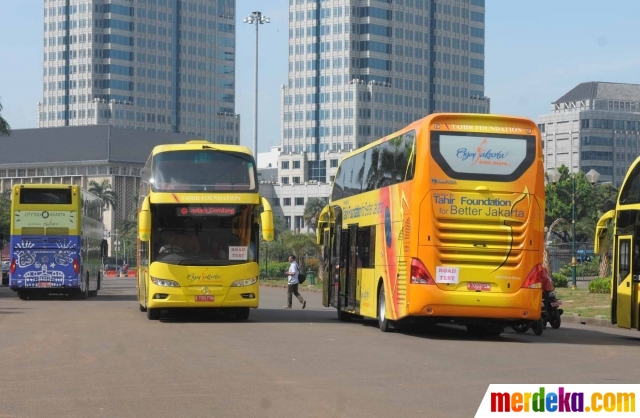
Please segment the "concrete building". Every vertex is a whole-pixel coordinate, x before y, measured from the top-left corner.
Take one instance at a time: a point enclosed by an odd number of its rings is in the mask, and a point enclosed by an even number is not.
[[[580,84],[552,103],[550,113],[539,117],[537,122],[542,134],[545,159],[545,170],[563,165],[571,168],[572,172],[582,171],[586,173],[593,168],[601,174],[600,181],[611,181],[616,187],[620,187],[628,168],[640,153],[640,85],[602,82],[587,82]]]
[[[302,184],[309,181],[332,182],[342,154],[389,134],[428,114],[439,111],[488,113],[490,105],[484,90],[484,53],[485,9],[484,0],[406,0],[402,1],[358,0],[342,0],[330,2],[289,0],[289,44],[288,83],[282,87],[282,147],[279,165],[279,181],[284,184]]]
[[[219,143],[239,144],[239,117],[235,112],[235,0],[214,1],[208,0],[80,0],[55,1],[44,0],[44,48],[43,97],[38,106],[39,127],[55,127],[110,124],[117,127],[190,134]]]
[[[257,158],[256,164],[258,169],[277,168],[278,158],[280,154],[281,148],[280,146],[271,146],[269,152],[258,153]]]
[[[321,197],[328,204],[328,197],[331,193],[332,185],[325,183],[320,183],[313,181],[303,184],[285,184],[266,181],[261,181],[260,186],[260,193],[269,200],[272,206],[273,214],[284,219],[290,230],[298,232],[314,232],[303,219],[305,205],[310,197]]]
[[[121,221],[129,219],[136,213],[138,192],[140,184],[140,172],[147,160],[154,146],[171,143],[184,143],[195,138],[188,135],[116,128],[108,125],[93,126],[13,130],[11,136],[2,138],[2,148],[11,152],[0,152],[0,192],[7,193],[14,185],[30,183],[76,184],[88,190],[91,180],[100,183],[104,180],[108,180],[117,196],[117,206],[106,211],[104,221],[106,231],[114,231]]]

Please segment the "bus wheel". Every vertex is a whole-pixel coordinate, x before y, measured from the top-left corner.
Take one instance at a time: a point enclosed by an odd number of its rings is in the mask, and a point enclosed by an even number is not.
[[[236,308],[235,310],[234,308],[234,313],[236,320],[240,321],[244,321],[248,320],[250,313],[250,308]]]
[[[160,309],[156,308],[147,308],[146,313],[147,311],[147,318],[150,320],[158,320],[160,317]]]
[[[386,317],[386,304],[384,286],[381,286],[378,297],[378,321],[381,332],[388,332],[391,330],[390,321]]]
[[[100,287],[100,278],[98,277],[96,285],[96,290],[90,291],[88,292],[88,296],[92,298],[98,296],[98,291]]]
[[[140,312],[147,312],[147,308],[145,307],[140,303],[139,304],[139,308]]]
[[[78,295],[79,299],[84,300],[88,299],[89,295],[89,283],[88,276],[85,281],[85,286],[83,291],[81,287],[78,291],[79,292]]]
[[[532,329],[535,335],[538,336],[542,335],[542,334],[544,330],[544,326],[545,324],[542,315],[539,320],[533,322],[532,325]]]
[[[18,291],[17,293],[19,298],[22,300],[28,300],[28,293],[25,291]]]

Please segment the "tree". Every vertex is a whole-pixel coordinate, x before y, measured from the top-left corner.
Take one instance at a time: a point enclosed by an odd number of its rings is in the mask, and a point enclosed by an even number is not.
[[[95,181],[91,181],[88,186],[90,186],[89,191],[99,197],[103,200],[103,209],[106,210],[110,207],[116,208],[117,201],[118,199],[116,193],[110,188],[112,187],[109,180],[104,179],[100,184]]]
[[[611,251],[613,247],[614,222],[613,218],[607,220],[606,225],[606,237],[600,249],[600,256],[599,277],[606,277],[609,275],[610,265],[610,261]]]
[[[130,258],[132,254],[134,257],[136,253],[137,243],[137,220],[128,219],[120,222],[117,228],[118,232],[117,240],[120,241],[120,250],[119,254],[121,254],[120,258],[124,258],[124,253],[125,247]]]
[[[0,115],[0,136],[9,136],[11,133],[11,129],[9,123]],[[0,112],[2,112],[3,108],[1,101],[0,104]]]
[[[294,234],[290,232],[282,233],[283,242],[297,258],[301,271],[305,271],[304,260],[303,256],[306,252],[311,251],[320,254],[320,249],[317,243],[315,234]]]
[[[317,197],[310,197],[307,201],[304,210],[303,217],[308,228],[316,229],[318,221],[320,214],[326,205],[325,200]]]
[[[4,192],[3,194],[0,194],[0,234],[3,234],[5,241],[9,239],[11,220],[11,205],[10,201]]]

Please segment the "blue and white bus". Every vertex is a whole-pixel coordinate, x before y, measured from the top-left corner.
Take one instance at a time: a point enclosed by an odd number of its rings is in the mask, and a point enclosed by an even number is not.
[[[21,299],[31,299],[43,294],[59,293],[74,295],[84,299],[90,296],[96,296],[102,284],[101,265],[101,256],[106,255],[107,245],[103,237],[103,203],[101,199],[75,185],[45,184],[15,185],[12,192],[9,281],[10,288],[15,291]]]

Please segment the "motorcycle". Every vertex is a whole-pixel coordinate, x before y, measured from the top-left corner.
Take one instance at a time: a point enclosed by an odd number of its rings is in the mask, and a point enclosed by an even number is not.
[[[518,333],[525,333],[531,328],[535,335],[541,335],[548,322],[554,330],[560,328],[563,311],[560,307],[563,303],[556,298],[555,291],[545,294],[541,303],[541,317],[535,321],[525,321],[511,325],[511,328]]]

